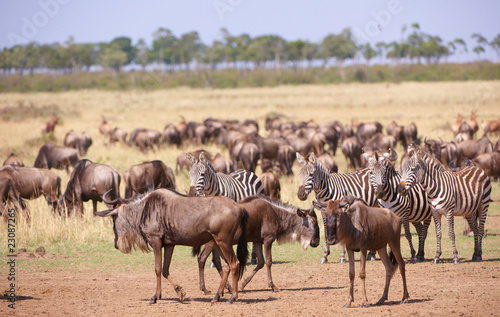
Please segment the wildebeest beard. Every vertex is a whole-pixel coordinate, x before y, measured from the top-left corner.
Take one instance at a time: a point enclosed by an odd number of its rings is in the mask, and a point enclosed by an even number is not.
[[[150,250],[148,243],[140,228],[142,221],[141,221],[144,206],[144,199],[138,200],[119,207],[120,209],[118,215],[113,217],[114,224],[113,228],[115,235],[115,247],[123,253],[127,254],[137,247],[144,252],[149,252]],[[146,197],[144,196],[140,198]]]

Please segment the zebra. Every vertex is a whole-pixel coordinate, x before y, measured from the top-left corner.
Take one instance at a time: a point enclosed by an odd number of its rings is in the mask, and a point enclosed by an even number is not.
[[[474,233],[475,246],[472,261],[482,261],[482,240],[484,233],[484,227],[489,206],[492,186],[489,178],[482,169],[475,166],[466,166],[455,172],[447,170],[434,158],[427,154],[418,146],[411,144],[408,148],[408,158],[401,162],[402,177],[398,189],[398,193],[405,194],[419,182],[427,193],[429,202],[434,210],[433,214],[436,224],[437,246],[437,252],[433,262],[438,264],[441,253],[441,216],[443,215],[447,218],[449,229],[448,233],[453,245],[454,263],[459,263],[458,253],[455,242],[454,221],[454,216],[461,216],[466,218]]]
[[[419,183],[409,192],[409,195],[400,195],[397,191],[397,187],[401,179],[401,175],[394,167],[394,163],[398,157],[397,153],[392,148],[386,153],[380,155],[376,152],[370,155],[366,153],[363,154],[370,170],[371,179],[371,183],[374,188],[380,205],[391,210],[400,217],[403,222],[405,232],[405,236],[408,241],[411,252],[411,263],[422,262],[426,259],[424,249],[429,226],[432,218],[432,209],[427,199],[427,194]],[[411,222],[416,229],[419,239],[419,245],[417,255],[413,246],[409,223]]]
[[[203,153],[201,153],[198,161],[191,153],[187,153],[187,158],[193,166],[189,172],[191,184],[191,191],[196,190],[196,195],[215,196],[225,196],[231,198],[237,202],[249,196],[264,194],[264,187],[262,181],[252,172],[245,170],[239,170],[229,174],[217,173],[212,165],[205,157]]]
[[[379,206],[375,195],[375,191],[371,185],[370,178],[369,169],[365,168],[359,169],[347,174],[330,173],[326,167],[316,160],[315,154],[311,152],[306,158],[296,152],[297,161],[303,166],[299,172],[300,181],[297,196],[302,201],[306,200],[308,195],[314,190],[316,195],[316,201],[324,203],[330,200],[339,200],[349,192],[356,197],[363,199],[369,206]],[[320,261],[322,264],[327,262],[327,258],[330,253],[330,247],[326,243],[324,254]],[[340,263],[345,263],[345,247],[341,245]],[[374,259],[374,252],[370,252],[368,259]],[[325,218],[323,214],[323,221],[326,229]]]

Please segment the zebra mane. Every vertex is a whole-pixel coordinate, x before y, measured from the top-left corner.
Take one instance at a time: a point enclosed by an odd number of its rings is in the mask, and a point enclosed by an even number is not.
[[[205,163],[209,170],[214,173],[218,173],[217,172],[211,163],[207,160],[206,163]]]
[[[426,166],[426,169],[431,168],[433,168],[441,172],[445,172],[446,171],[442,164],[438,159],[424,151],[420,151],[419,158],[423,161],[425,166]]]

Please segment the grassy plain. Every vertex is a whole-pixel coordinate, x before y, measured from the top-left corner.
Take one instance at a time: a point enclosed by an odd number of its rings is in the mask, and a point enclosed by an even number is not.
[[[297,86],[283,86],[272,88],[246,88],[218,90],[179,88],[169,90],[89,91],[77,91],[54,93],[4,93],[0,95],[0,159],[12,152],[18,154],[27,166],[32,166],[39,148],[46,140],[41,137],[40,125],[49,119],[52,114],[58,114],[62,119],[56,128],[52,142],[62,144],[65,133],[72,129],[79,133],[85,131],[91,134],[94,142],[86,156],[90,160],[111,165],[121,173],[130,166],[147,160],[160,159],[174,169],[176,156],[199,147],[165,148],[144,154],[135,149],[116,145],[108,148],[98,130],[101,115],[105,116],[111,125],[123,128],[130,132],[133,128],[146,127],[162,131],[166,123],[177,123],[183,116],[188,121],[202,121],[209,117],[223,119],[254,119],[259,122],[261,135],[266,136],[264,121],[266,116],[280,113],[293,122],[313,120],[319,123],[336,120],[348,125],[353,118],[360,121],[379,121],[385,126],[394,120],[402,126],[415,121],[421,138],[453,140],[451,128],[459,112],[468,118],[471,111],[476,111],[479,121],[500,117],[500,81],[476,81],[469,82],[352,84]],[[38,270],[51,267],[67,270],[109,270],[111,262],[114,270],[127,270],[145,267],[151,269],[152,255],[138,252],[125,256],[113,248],[112,223],[106,219],[94,218],[91,213],[91,202],[86,204],[84,218],[73,217],[62,219],[53,215],[44,199],[27,202],[33,217],[31,228],[18,216],[16,227],[16,248],[25,248],[30,252],[41,246],[57,257],[51,261],[26,261],[21,264],[23,270]],[[484,259],[500,259],[500,209],[498,203],[492,203],[486,225],[488,236],[484,241]],[[274,258],[286,265],[317,263],[323,251],[322,247],[302,253],[298,245],[284,245],[274,248]],[[304,208],[308,206],[314,195],[306,202],[299,201],[296,196],[299,166],[294,166],[295,176],[281,179],[283,200]],[[462,221],[456,220],[457,241],[460,256],[468,260],[473,252],[473,239],[461,236]],[[173,260],[177,264],[195,265],[188,248],[178,247]],[[175,176],[180,193],[187,192],[189,185],[188,172],[181,172]],[[0,227],[0,255],[7,255],[7,241],[6,226],[2,223]],[[431,225],[427,246],[427,259],[433,256],[435,248],[434,225]],[[451,244],[445,233],[443,239],[443,258],[452,259]],[[347,172],[346,163],[340,151],[335,156],[340,172]],[[208,144],[205,149],[228,156],[227,149]],[[500,201],[500,183],[493,183],[493,200]],[[69,177],[65,171],[54,170],[62,179],[63,192]],[[402,242],[405,257],[410,256],[404,236]],[[396,150],[402,155],[403,149],[399,146]],[[493,143],[499,136],[490,136]],[[98,204],[98,208],[105,209],[104,204]],[[336,261],[337,255],[335,250],[332,256]]]

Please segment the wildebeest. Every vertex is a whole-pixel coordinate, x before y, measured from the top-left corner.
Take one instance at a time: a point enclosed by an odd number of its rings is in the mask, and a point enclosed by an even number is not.
[[[356,135],[361,144],[364,144],[366,140],[367,140],[377,133],[382,133],[383,129],[383,127],[381,123],[377,122],[371,122],[367,123],[353,123],[353,126],[357,126]]]
[[[103,202],[102,197],[107,191],[111,190],[112,199],[120,197],[119,188],[121,179],[120,175],[113,167],[98,163],[94,163],[86,158],[78,162],[71,174],[64,194],[59,203],[60,209],[60,213],[64,213],[71,214],[74,207],[78,208],[81,216],[83,213],[83,203],[92,200],[93,207],[93,211],[97,211],[97,202]]]
[[[181,154],[176,158],[176,162],[175,173],[178,173],[179,170],[187,169],[188,171],[191,167],[191,163],[186,155],[187,154]],[[212,154],[203,149],[199,149],[199,150],[188,152],[190,153],[195,157],[199,157],[200,153],[204,153],[205,158],[209,161],[213,160],[212,159]]]
[[[156,148],[160,148],[160,142],[161,134],[159,131],[150,129],[141,128],[137,128],[132,131],[129,138],[128,145],[137,147],[140,151],[145,152],[149,149],[155,150],[154,145]]]
[[[2,167],[0,170],[0,197],[3,204],[2,213],[5,222],[10,215],[10,210],[8,209],[11,204],[14,206],[14,210],[21,210],[27,222],[29,222],[29,216],[20,204],[20,200],[15,190],[15,180],[11,173],[9,172],[9,168]]]
[[[72,148],[59,146],[51,144],[45,144],[40,148],[37,156],[34,163],[34,167],[41,168],[51,169],[52,168],[61,169],[65,169],[68,174],[70,166],[75,166],[80,159],[79,150]]]
[[[348,168],[352,169],[361,168],[361,158],[362,148],[360,143],[357,137],[350,137],[343,140],[341,144],[341,150],[347,162]]]
[[[316,209],[325,209],[324,213],[326,226],[325,237],[326,243],[333,245],[339,243],[344,244],[348,252],[349,260],[349,269],[350,287],[348,299],[344,307],[350,307],[354,300],[355,257],[353,252],[360,252],[360,276],[362,283],[362,306],[366,306],[368,302],[365,286],[365,270],[367,250],[377,251],[385,267],[386,273],[386,279],[384,293],[377,303],[378,306],[387,300],[390,281],[398,266],[402,276],[403,288],[403,294],[402,303],[407,303],[409,296],[406,283],[405,264],[401,254],[400,243],[401,227],[402,223],[400,218],[387,208],[370,207],[361,199],[357,199],[348,194],[342,200],[330,201],[326,204],[315,202]],[[387,253],[387,244],[390,248],[389,255]]]
[[[370,138],[366,140],[363,146],[364,151],[365,150],[387,150],[390,148],[394,148],[396,144],[397,141],[395,137],[391,135],[385,135],[381,133],[374,133]]]
[[[114,143],[118,142],[122,144],[127,144],[126,138],[128,133],[128,132],[120,128],[116,127],[114,129],[110,131],[109,136],[109,145],[111,145]]]
[[[232,172],[234,172],[234,168],[232,162],[229,158],[225,157],[219,153],[217,153],[214,157],[212,161],[212,164],[215,170],[220,173],[228,174]]]
[[[30,213],[21,199],[35,199],[43,195],[54,211],[56,210],[61,193],[60,187],[61,179],[58,175],[51,171],[46,169],[30,167],[9,166],[2,167],[3,175],[9,174],[14,183],[13,184],[16,195],[19,199],[19,207],[26,218],[26,222],[30,222]]]
[[[136,193],[142,194],[151,189],[164,188],[168,188],[176,191],[175,177],[171,168],[167,166],[160,160],[155,160],[153,161],[145,162],[131,166],[123,174],[123,179],[125,183],[125,198],[132,198],[136,197]]]
[[[50,120],[46,122],[41,125],[41,129],[42,135],[44,135],[48,133],[54,132],[55,127],[59,120],[59,116],[55,115],[53,116],[52,116],[51,120]]]
[[[230,264],[224,268],[221,282],[212,303],[217,302],[222,294],[230,272],[232,276],[232,295],[226,303],[231,303],[238,298],[238,289],[237,284],[243,273],[248,255],[246,236],[246,223],[248,216],[245,210],[232,200],[224,196],[206,197],[188,197],[167,189],[159,189],[129,202],[119,199],[111,201],[104,197],[106,203],[113,205],[112,209],[94,213],[99,216],[112,216],[114,224],[115,240],[115,247],[124,253],[130,253],[133,248],[137,247],[143,251],[150,251],[149,244],[153,249],[155,261],[156,291],[150,300],[152,304],[162,297],[161,280],[161,273],[169,281],[182,302],[186,294],[180,285],[174,282],[169,272],[172,255],[176,245],[199,247],[211,241],[215,243],[222,252],[226,262]],[[238,241],[237,256],[233,249],[233,238],[238,228],[242,233]],[[162,266],[162,247],[164,251],[164,261]]]
[[[242,291],[253,277],[264,265],[264,258],[262,250],[262,245],[264,245],[265,253],[265,262],[268,274],[268,286],[275,292],[280,290],[273,282],[271,273],[272,257],[271,251],[272,243],[277,240],[278,243],[289,242],[299,242],[305,250],[308,246],[316,247],[319,245],[320,233],[317,218],[314,209],[310,210],[303,210],[287,204],[280,203],[266,197],[260,196],[250,196],[239,202],[240,206],[246,210],[249,216],[246,228],[248,242],[253,242],[257,256],[257,265],[250,275],[243,280],[241,287]],[[213,248],[213,241],[204,246],[203,252],[199,254],[198,259],[200,274],[200,288],[206,295],[210,292],[205,288],[204,278],[204,269],[206,260]],[[237,230],[232,243],[236,244],[241,235],[241,231]],[[214,261],[215,265],[220,272],[220,263]],[[200,252],[197,248],[194,253]]]
[[[245,169],[252,172],[255,172],[260,156],[260,152],[259,148],[255,143],[249,142],[244,142],[244,143],[239,153],[238,158],[241,162],[244,168]]]
[[[10,165],[23,167],[24,165],[22,161],[19,157],[14,154],[16,153],[11,153],[3,163],[3,166]]]
[[[71,129],[65,136],[64,141],[63,143],[65,147],[69,147],[74,148],[79,150],[79,152],[80,156],[85,155],[92,144],[92,139],[89,133],[84,132],[80,135],[79,135]]]
[[[295,150],[292,146],[287,144],[284,144],[279,146],[277,154],[277,160],[279,164],[280,172],[281,170],[282,175],[293,175],[293,172],[292,167],[294,162],[296,158]]]
[[[459,156],[459,162],[457,162],[456,166],[466,158],[471,159],[471,160],[480,154],[491,152],[493,151],[493,145],[491,141],[485,136],[477,140],[467,140],[457,144],[457,148]]]
[[[269,170],[269,171],[262,173],[260,177],[264,187],[265,195],[271,199],[274,200],[280,201],[281,199],[281,187],[280,182],[278,177],[273,171]]]
[[[490,180],[494,180],[497,181],[500,175],[500,152],[491,152],[478,155],[472,161],[482,168],[485,172],[490,178]]]
[[[338,171],[338,166],[334,159],[331,155],[330,153],[325,151],[320,155],[317,158],[318,161],[322,164],[332,173],[337,173]]]
[[[181,144],[181,137],[180,132],[175,125],[171,124],[167,124],[164,129],[163,134],[162,142],[168,145],[174,145],[178,147],[176,148],[179,148]]]

